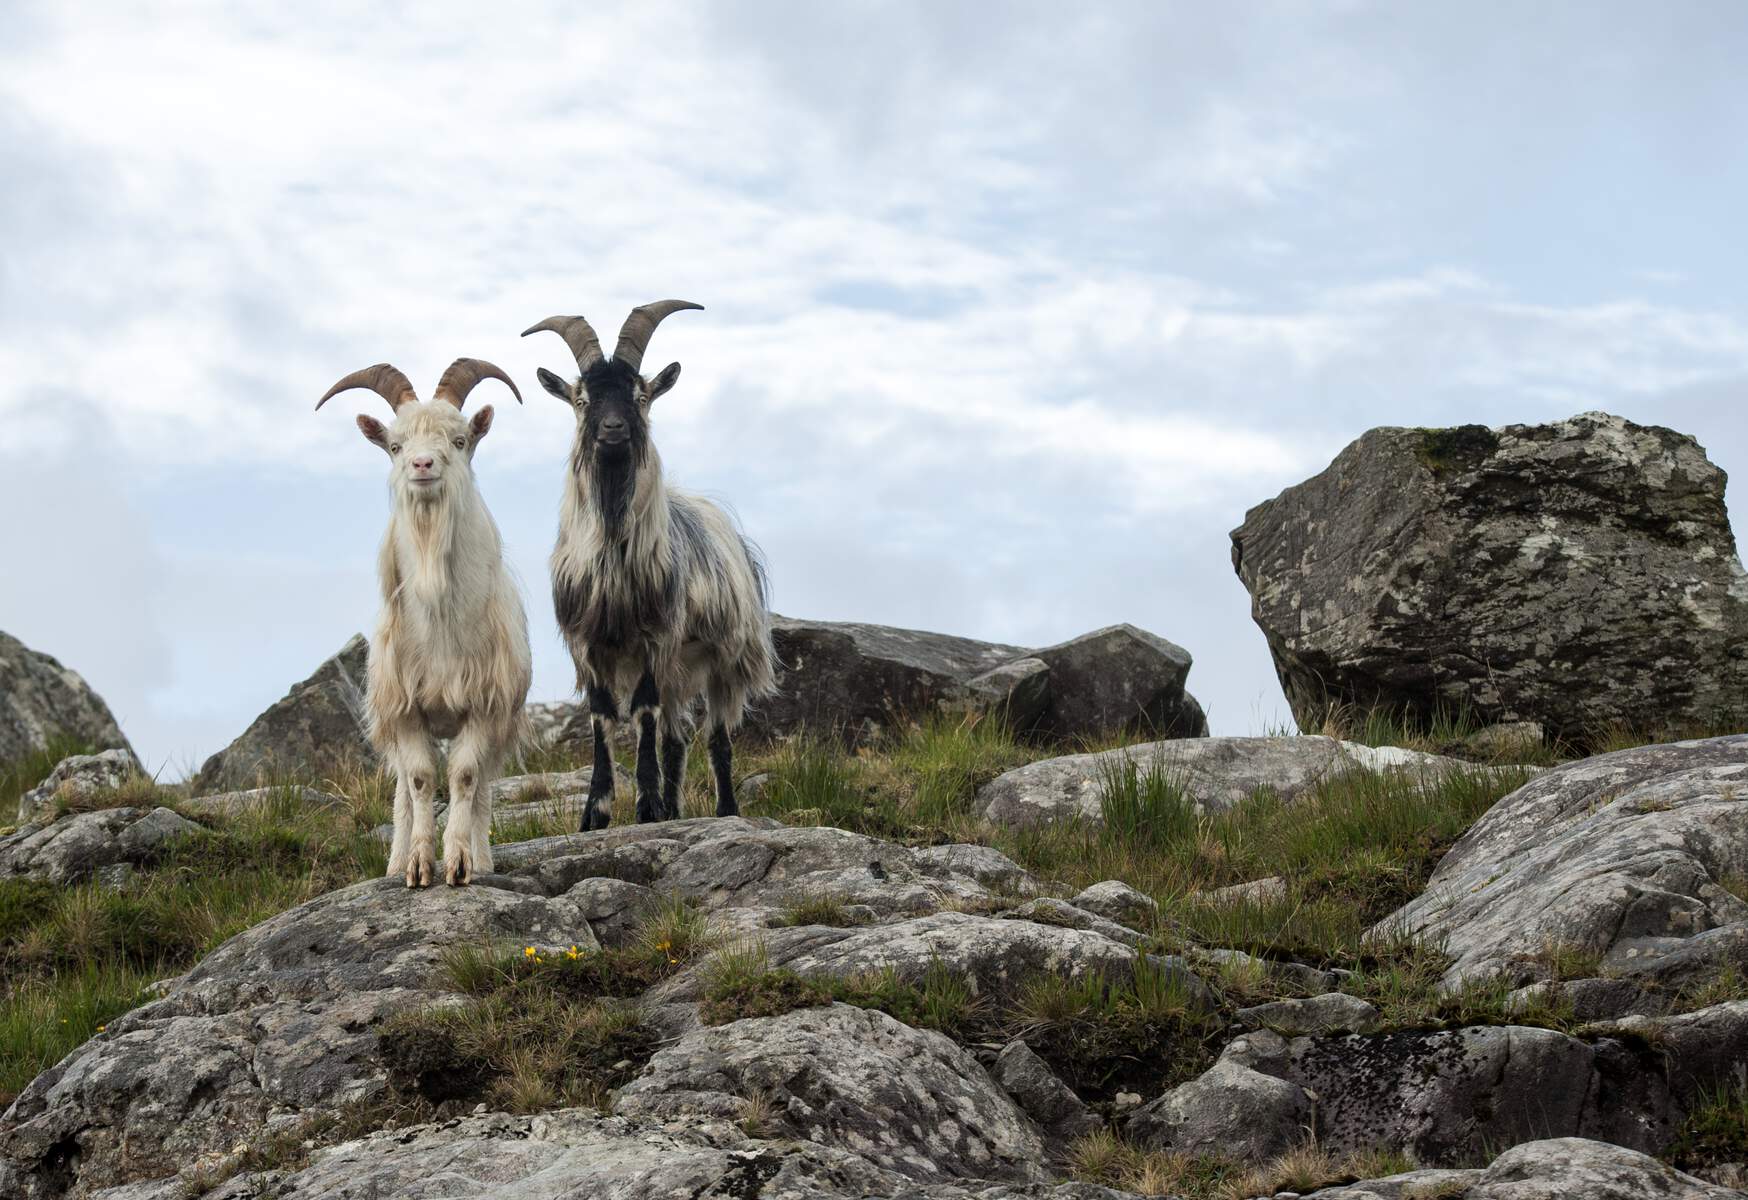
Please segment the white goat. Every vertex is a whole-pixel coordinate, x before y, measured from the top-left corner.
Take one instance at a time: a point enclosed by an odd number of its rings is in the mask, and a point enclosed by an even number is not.
[[[531,672],[529,639],[521,600],[503,560],[500,535],[478,491],[471,465],[473,453],[492,425],[493,409],[488,405],[465,419],[460,409],[474,385],[487,378],[503,381],[522,402],[514,383],[498,368],[480,360],[460,358],[444,372],[429,403],[420,403],[405,375],[385,363],[355,372],[337,382],[317,405],[350,388],[369,388],[388,400],[396,415],[389,427],[363,414],[356,421],[366,438],[389,454],[393,510],[377,561],[383,606],[370,647],[367,698],[370,739],[396,775],[393,839],[386,873],[404,875],[408,887],[424,887],[434,881],[436,738],[448,738],[448,812],[444,840],[445,878],[450,885],[464,885],[478,872],[491,870],[491,781],[520,739]]]
[[[774,665],[763,568],[757,551],[717,504],[667,487],[650,433],[649,408],[680,377],[678,362],[649,380],[638,373],[655,325],[674,312],[701,306],[673,300],[638,307],[624,321],[613,357],[604,357],[594,331],[582,317],[550,317],[523,334],[549,329],[565,337],[582,375],[573,386],[543,368],[537,373],[545,389],[575,409],[576,434],[551,567],[556,616],[590,704],[595,746],[594,766],[582,830],[608,825],[615,781],[607,735],[621,711],[615,695],[629,697],[628,715],[638,733],[636,818],[641,822],[677,817],[693,707],[700,695],[707,701],[711,730],[708,743],[720,817],[738,813],[732,781],[731,736],[740,723],[747,702],[773,691]]]

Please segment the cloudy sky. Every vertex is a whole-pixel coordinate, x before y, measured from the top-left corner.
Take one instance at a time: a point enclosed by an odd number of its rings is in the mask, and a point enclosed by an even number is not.
[[[544,573],[572,419],[532,378],[568,362],[557,338],[515,335],[548,313],[583,312],[610,330],[634,303],[676,295],[706,304],[665,324],[650,359],[683,361],[684,380],[656,406],[656,434],[672,481],[729,500],[771,559],[780,612],[916,626],[1034,645],[1126,620],[1183,643],[1216,732],[1255,732],[1287,720],[1265,647],[1229,563],[1227,535],[1248,507],[1322,468],[1344,444],[1372,425],[1536,422],[1599,408],[1694,433],[1723,467],[1748,481],[1748,154],[1748,9],[1714,4],[811,3],[412,5],[69,5],[7,0],[0,21],[0,627],[77,668],[106,696],[141,755],[173,776],[200,762],[372,617],[386,462],[349,419],[381,405],[362,392],[312,413],[330,381],[369,362],[394,361],[424,389],[460,353],[494,359],[522,383],[523,409],[503,394],[477,469],[529,598],[539,699],[566,696],[571,674],[552,622]]]

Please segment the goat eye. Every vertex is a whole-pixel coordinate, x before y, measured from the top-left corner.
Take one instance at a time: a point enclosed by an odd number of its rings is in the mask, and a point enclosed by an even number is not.
[[[398,454],[401,449],[401,445],[398,443],[392,443],[389,448],[391,454]]]
[[[457,437],[453,443],[457,449],[465,449],[465,439]]]

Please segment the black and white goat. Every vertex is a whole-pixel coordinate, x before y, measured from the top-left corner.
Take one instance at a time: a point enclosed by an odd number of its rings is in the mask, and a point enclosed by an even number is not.
[[[595,763],[582,830],[604,828],[610,822],[614,780],[608,740],[613,722],[626,714],[637,732],[637,821],[677,817],[694,706],[704,698],[719,817],[738,813],[732,779],[731,740],[748,702],[774,690],[774,663],[763,566],[758,552],[718,504],[667,487],[650,431],[649,406],[678,380],[681,365],[673,362],[650,380],[639,373],[646,346],[659,321],[677,311],[702,307],[671,299],[635,308],[624,322],[613,356],[604,356],[595,332],[581,316],[548,318],[523,333],[550,330],[564,336],[581,374],[573,385],[542,368],[537,374],[544,388],[574,408],[576,432],[551,569],[556,616],[591,707]]]
[[[366,415],[356,417],[363,435],[389,455],[392,515],[377,558],[383,609],[369,651],[367,705],[370,738],[396,774],[393,836],[386,873],[404,875],[408,887],[429,885],[434,875],[436,762],[434,738],[449,738],[448,777],[450,804],[444,834],[445,876],[450,885],[465,885],[475,872],[490,871],[491,781],[521,736],[532,664],[521,598],[503,560],[500,535],[476,487],[471,458],[493,423],[489,404],[466,419],[460,409],[473,387],[486,377],[502,381],[521,399],[509,377],[490,363],[463,357],[446,369],[430,402],[421,404],[404,374],[385,363],[355,372],[338,381],[317,405],[350,388],[369,388],[389,401],[396,416],[389,427]]]

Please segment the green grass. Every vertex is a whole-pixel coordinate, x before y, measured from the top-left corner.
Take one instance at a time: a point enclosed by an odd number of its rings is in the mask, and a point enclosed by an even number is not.
[[[778,920],[780,925],[793,927],[811,925],[846,927],[862,924],[862,919],[850,912],[849,908],[841,898],[830,895],[811,897],[793,902],[783,909]]]
[[[1691,1171],[1723,1164],[1748,1162],[1748,1082],[1739,1081],[1702,1092],[1690,1110],[1688,1117],[1662,1157],[1679,1169]]]
[[[240,814],[210,817],[211,829],[172,841],[121,890],[91,882],[65,888],[26,879],[0,880],[0,1104],[8,1103],[27,1082],[94,1033],[96,1026],[135,1005],[149,982],[180,972],[229,937],[314,896],[385,871],[387,850],[368,831],[377,822],[379,793],[360,791],[358,804],[344,810],[311,810],[290,787],[270,793],[260,806]],[[109,807],[111,802],[179,804],[176,794],[131,783],[125,789],[92,798],[87,807]]]

